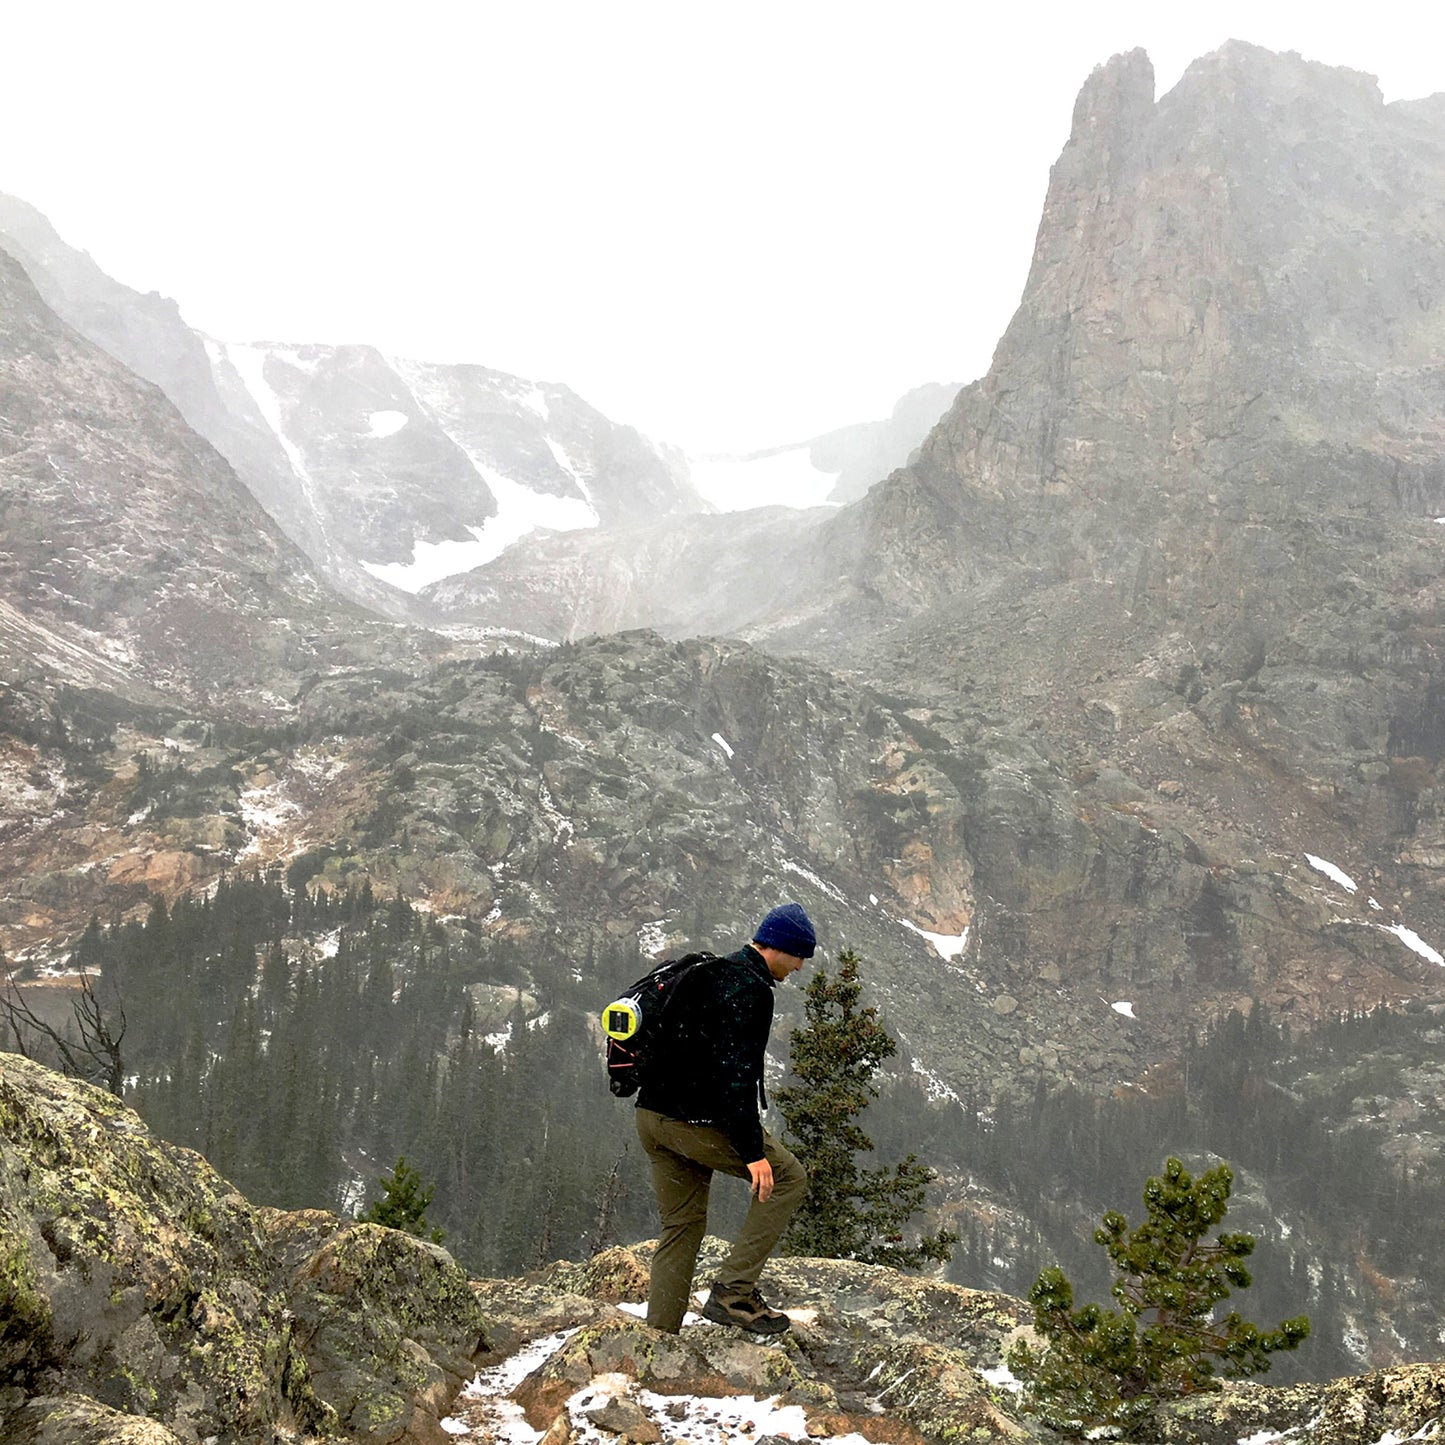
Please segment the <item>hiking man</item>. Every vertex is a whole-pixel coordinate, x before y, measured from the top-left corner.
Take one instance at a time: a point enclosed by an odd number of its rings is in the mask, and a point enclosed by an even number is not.
[[[787,903],[768,912],[749,943],[735,953],[702,966],[687,982],[697,986],[660,1049],[639,1092],[636,1113],[638,1135],[649,1156],[662,1227],[651,1271],[647,1325],[676,1333],[687,1309],[696,1261],[705,1232],[711,1177],[717,1171],[750,1180],[752,1201],[740,1233],[718,1271],[702,1313],[709,1320],[771,1335],[788,1329],[789,1317],[768,1307],[757,1290],[758,1276],[806,1191],[807,1176],[797,1158],[762,1127],[759,1109],[767,1107],[762,1075],[773,1014],[773,989],[815,954],[815,928],[800,904]]]

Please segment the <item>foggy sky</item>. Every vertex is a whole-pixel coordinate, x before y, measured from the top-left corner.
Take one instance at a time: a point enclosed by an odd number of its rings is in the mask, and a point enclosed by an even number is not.
[[[367,341],[392,354],[478,363],[571,386],[611,416],[697,452],[767,446],[883,415],[911,385],[980,376],[1021,294],[1050,167],[1067,137],[1074,96],[1092,69],[1122,49],[1148,49],[1162,94],[1194,59],[1234,37],[1377,74],[1387,101],[1445,90],[1445,23],[1417,6],[1373,5],[1334,19],[1314,5],[1219,4],[1182,17],[1154,4],[999,8],[987,19],[965,3],[558,3],[384,6],[372,3],[50,3],[6,16],[7,78],[0,90],[0,188],[28,201],[120,281],[175,297],[190,324],[226,340]]]

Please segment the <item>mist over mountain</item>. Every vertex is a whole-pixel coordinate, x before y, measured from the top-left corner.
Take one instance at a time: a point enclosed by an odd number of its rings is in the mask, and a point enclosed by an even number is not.
[[[564,385],[530,381],[488,368],[389,357],[366,345],[220,341],[191,331],[173,300],[141,294],[107,277],[86,254],[65,243],[40,213],[19,198],[0,195],[0,236],[26,267],[46,302],[77,331],[163,390],[192,428],[213,444],[286,535],[309,556],[317,572],[350,597],[398,621],[438,621],[417,595],[428,585],[484,565],[527,534],[626,528],[710,512],[681,450],[605,418]],[[768,502],[787,501],[811,472],[830,481],[833,502],[867,488],[918,445],[957,387],[924,387],[903,398],[890,419],[862,424],[789,449],[807,460],[763,482]],[[760,456],[701,465],[725,510],[753,491]]]
[[[986,375],[960,390],[921,388],[891,419],[806,443],[809,467],[839,479],[827,506],[713,512],[677,454],[600,415],[564,386],[384,356],[371,347],[207,343],[165,302],[118,288],[17,201],[1,210],[0,363],[0,948],[34,985],[83,955],[187,1020],[183,1038],[137,1029],[134,1079],[178,1142],[231,1151],[225,1166],[276,1203],[341,1208],[399,1149],[459,1181],[453,1226],[491,1267],[522,1268],[543,1232],[584,1251],[590,1203],[614,1163],[604,1099],[541,1098],[533,1188],[486,1201],[512,1228],[499,1242],[473,1203],[500,1135],[458,1125],[457,1079],[533,1106],[522,1078],[580,1091],[592,1009],[658,952],[735,942],[773,902],[796,896],[819,922],[827,954],[851,945],[904,1058],[886,1090],[890,1147],[923,1137],[946,1168],[935,1206],[963,1228],[978,1284],[1021,1291],[1038,1264],[1080,1248],[1080,1219],[1137,1159],[1140,1179],[1173,1147],[1241,1159],[1241,1209],[1283,1260],[1268,1288],[1318,1312],[1321,1373],[1439,1356],[1445,1145],[1437,1054],[1445,1005],[1445,367],[1445,104],[1384,102],[1369,77],[1230,42],[1159,98],[1145,54],[1117,55],[1087,80],[1050,182],[1025,293]],[[295,1052],[289,1090],[329,1111],[303,1178],[245,1152],[226,1109],[284,1133],[268,1042],[294,1003],[319,1020],[346,1017],[353,994],[378,1061],[362,1082],[344,1044]],[[255,909],[219,890],[254,874]],[[192,960],[216,986],[192,1009]],[[257,1002],[259,959],[283,982]]]

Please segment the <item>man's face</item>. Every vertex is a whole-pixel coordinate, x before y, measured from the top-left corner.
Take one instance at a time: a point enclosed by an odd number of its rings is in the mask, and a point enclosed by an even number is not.
[[[787,954],[775,949],[769,949],[766,961],[773,978],[780,983],[789,976],[803,967],[805,960],[800,957]]]

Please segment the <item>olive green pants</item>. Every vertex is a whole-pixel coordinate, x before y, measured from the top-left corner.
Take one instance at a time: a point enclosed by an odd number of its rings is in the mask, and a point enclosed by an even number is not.
[[[651,1271],[647,1324],[653,1328],[677,1333],[686,1311],[697,1257],[706,1229],[710,1184],[714,1171],[750,1180],[749,1170],[724,1132],[716,1128],[688,1123],[640,1108],[635,1110],[639,1137],[651,1163],[654,1188],[661,1218],[661,1232]],[[774,1173],[774,1191],[766,1203],[754,1198],[730,1253],[718,1269],[717,1282],[725,1288],[749,1288],[756,1284],[766,1261],[806,1192],[807,1175],[798,1159],[765,1130],[763,1151]]]

